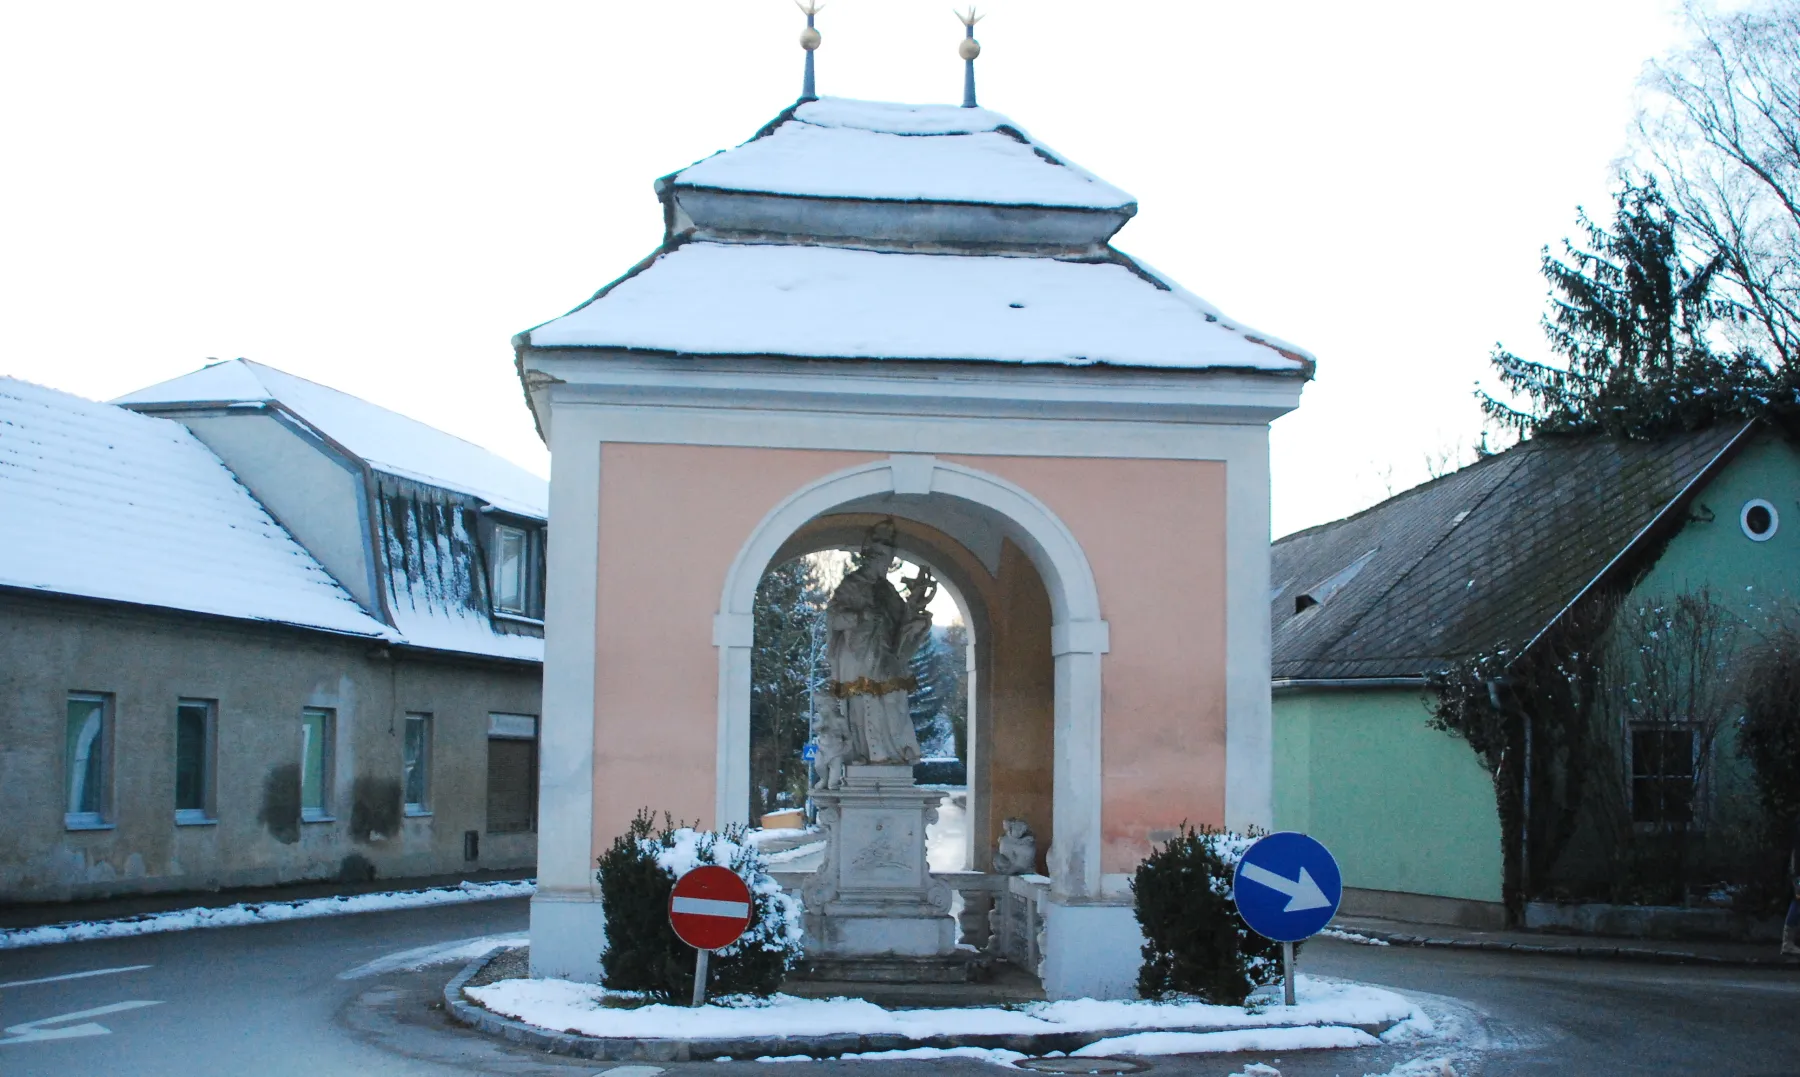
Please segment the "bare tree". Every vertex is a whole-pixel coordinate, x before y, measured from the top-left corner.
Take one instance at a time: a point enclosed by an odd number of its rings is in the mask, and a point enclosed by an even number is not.
[[[1434,480],[1453,473],[1482,457],[1479,445],[1463,439],[1456,439],[1442,442],[1435,448],[1424,451],[1424,466],[1429,479]]]
[[[1725,292],[1740,310],[1736,346],[1749,349],[1792,375],[1800,358],[1800,0],[1774,0],[1726,15],[1693,0],[1684,9],[1694,40],[1688,48],[1650,66],[1646,79],[1647,94],[1638,122],[1639,166],[1651,173],[1664,190],[1709,266],[1715,264]]]

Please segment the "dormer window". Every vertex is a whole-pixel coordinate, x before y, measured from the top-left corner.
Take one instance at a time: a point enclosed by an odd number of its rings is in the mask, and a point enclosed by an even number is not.
[[[496,527],[496,550],[493,591],[495,608],[500,611],[522,615],[526,614],[526,599],[528,548],[528,536],[522,529],[501,525]]]
[[[541,617],[541,532],[537,529],[496,522],[492,525],[490,551],[490,591],[494,613],[535,619]]]

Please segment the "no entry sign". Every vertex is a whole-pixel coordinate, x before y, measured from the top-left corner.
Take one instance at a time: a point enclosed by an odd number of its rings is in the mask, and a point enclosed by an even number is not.
[[[736,873],[725,867],[708,865],[693,869],[676,881],[670,896],[669,917],[674,931],[683,942],[699,950],[714,950],[728,945],[737,940],[749,925],[752,908],[751,895],[747,886]]]

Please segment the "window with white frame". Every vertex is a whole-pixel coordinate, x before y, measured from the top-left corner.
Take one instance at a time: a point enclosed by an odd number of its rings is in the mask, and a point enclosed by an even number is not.
[[[530,611],[531,567],[531,545],[529,533],[521,528],[500,524],[494,526],[494,547],[492,581],[493,606],[498,611],[527,617]]]
[[[1693,726],[1680,724],[1633,724],[1630,730],[1630,797],[1633,823],[1686,826],[1694,822],[1697,779],[1698,733]]]
[[[111,697],[105,694],[77,692],[68,694],[66,702],[65,743],[65,825],[72,829],[106,827],[110,804],[110,741]]]
[[[175,821],[179,824],[200,824],[213,822],[215,748],[217,703],[211,700],[182,699],[177,702],[175,726]]]
[[[409,713],[405,715],[403,746],[403,771],[404,809],[407,815],[429,815],[432,744],[432,715],[424,713]]]
[[[331,710],[323,708],[305,708],[301,720],[301,817],[303,821],[331,821],[330,800],[333,761],[332,742],[336,714]]]

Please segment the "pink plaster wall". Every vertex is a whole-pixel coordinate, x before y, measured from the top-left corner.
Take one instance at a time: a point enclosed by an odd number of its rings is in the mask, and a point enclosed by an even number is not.
[[[595,853],[604,849],[640,806],[650,806],[709,823],[714,819],[718,658],[710,633],[725,575],[747,536],[767,512],[796,489],[834,472],[879,457],[863,453],[608,443],[602,446],[596,648]],[[1103,662],[1103,871],[1129,872],[1150,849],[1150,833],[1186,822],[1219,824],[1223,819],[1225,764],[1225,467],[1219,462],[965,456],[956,461],[1006,478],[1035,495],[1064,521],[1088,554],[1111,633],[1111,650]]]
[[[1066,524],[1085,550],[1096,579],[1103,615],[1109,621],[1111,650],[1103,661],[1103,872],[1129,872],[1150,852],[1150,833],[1189,823],[1223,823],[1225,774],[1226,566],[1225,464],[1213,461],[987,457],[962,457],[957,462],[998,475],[1032,492]]]
[[[710,824],[715,820],[718,658],[711,632],[726,574],[749,534],[769,511],[796,489],[831,473],[873,459],[865,454],[605,443],[601,448],[595,688],[594,852],[603,852],[641,806]]]

